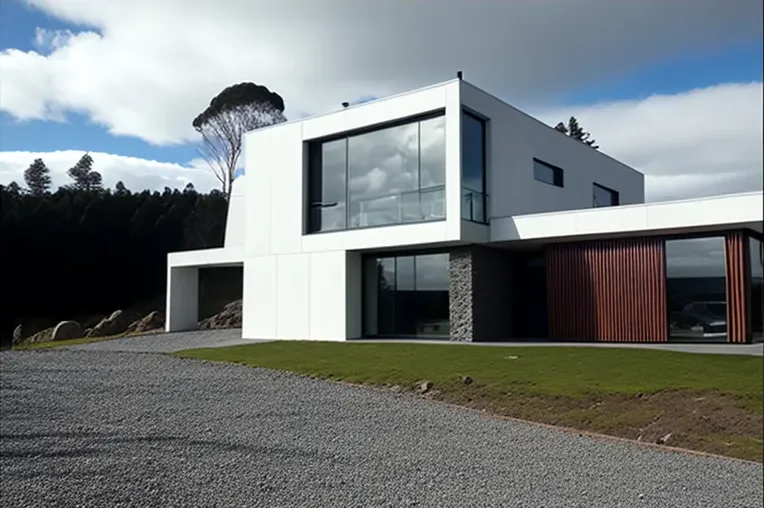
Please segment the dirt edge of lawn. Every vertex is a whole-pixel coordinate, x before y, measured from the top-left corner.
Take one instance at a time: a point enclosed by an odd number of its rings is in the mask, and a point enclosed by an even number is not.
[[[324,380],[411,396],[448,405],[477,411],[486,416],[546,426],[581,435],[621,440],[654,448],[742,460],[757,463],[764,463],[764,420],[761,412],[747,407],[744,400],[726,393],[680,389],[662,390],[651,393],[623,394],[591,393],[580,397],[553,396],[527,392],[521,385],[512,393],[502,393],[494,387],[462,379],[447,383],[433,383],[424,380],[403,386],[384,383],[350,381],[340,376],[313,374],[290,369],[257,365],[246,362],[204,358],[184,351],[169,354],[180,358],[237,364],[245,366],[288,373],[302,377]]]

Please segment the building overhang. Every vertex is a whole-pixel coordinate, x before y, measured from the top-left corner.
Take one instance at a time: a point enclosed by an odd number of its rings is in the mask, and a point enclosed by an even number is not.
[[[491,220],[491,242],[540,244],[640,236],[698,234],[728,231],[734,229],[750,229],[761,234],[764,217],[764,195],[761,191],[687,200],[537,214],[515,216]]]
[[[243,266],[244,254],[244,246],[237,246],[235,247],[217,248],[209,249],[177,252],[168,254],[168,268],[179,268],[183,267],[192,268],[230,267]]]

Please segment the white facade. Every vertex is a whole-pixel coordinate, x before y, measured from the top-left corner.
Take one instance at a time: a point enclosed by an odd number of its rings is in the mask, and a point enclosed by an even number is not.
[[[234,182],[227,222],[225,248],[168,255],[167,331],[195,328],[197,319],[197,273],[198,267],[244,265],[243,332],[244,338],[342,340],[362,336],[362,257],[365,252],[417,248],[446,247],[469,243],[501,242],[652,229],[684,227],[689,224],[683,204],[644,205],[644,175],[602,153],[568,137],[460,79],[431,87],[248,133],[245,138],[244,163],[246,174]],[[308,142],[441,110],[444,114],[443,131],[444,141],[445,191],[443,220],[315,233],[308,233]],[[462,110],[486,119],[485,179],[489,205],[487,224],[462,220]],[[738,201],[718,205],[724,222],[761,222],[761,192]],[[534,180],[534,157],[564,170],[563,187]],[[591,209],[594,182],[619,192],[620,204],[633,206]],[[720,222],[711,207],[703,211],[713,224]]]

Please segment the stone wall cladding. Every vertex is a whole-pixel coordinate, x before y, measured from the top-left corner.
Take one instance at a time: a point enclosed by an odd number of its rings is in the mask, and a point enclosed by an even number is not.
[[[452,250],[449,257],[450,293],[449,304],[451,327],[451,341],[492,341],[509,339],[512,335],[512,269],[513,259],[509,251],[483,246],[474,245]]]
[[[472,253],[469,247],[453,249],[449,254],[449,304],[450,326],[450,339],[456,341],[473,341],[473,280]]]

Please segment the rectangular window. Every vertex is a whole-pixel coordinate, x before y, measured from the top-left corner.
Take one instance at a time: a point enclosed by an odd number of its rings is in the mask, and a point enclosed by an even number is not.
[[[618,192],[598,184],[594,182],[593,187],[593,207],[600,207],[615,206],[619,205],[619,194]]]
[[[563,169],[535,158],[533,160],[534,176],[535,180],[551,185],[562,187],[564,186],[563,177]]]
[[[462,191],[461,214],[462,219],[482,223],[487,223],[486,188],[486,124],[485,120],[465,111],[462,116]]]
[[[377,336],[430,337],[435,338],[448,337],[450,333],[449,289],[450,283],[448,252],[399,256],[371,256],[366,258],[364,264],[364,335],[371,337]]]
[[[310,142],[308,150],[308,233],[438,220],[445,219],[445,118],[442,113],[436,116],[326,141]]]
[[[722,236],[704,238],[673,239],[666,241],[666,275],[667,309],[669,325],[669,340],[677,342],[727,342],[727,305],[725,244]]]

